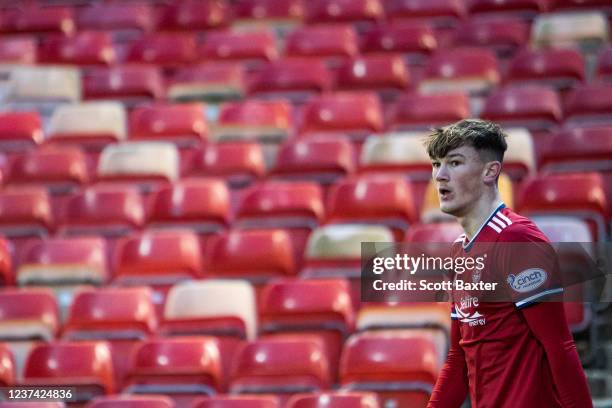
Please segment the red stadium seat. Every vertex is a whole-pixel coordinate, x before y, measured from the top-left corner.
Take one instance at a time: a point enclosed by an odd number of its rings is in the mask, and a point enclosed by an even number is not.
[[[40,8],[32,5],[23,8],[3,11],[1,15],[3,22],[0,32],[7,33],[35,33],[39,34],[54,33],[61,33],[67,35],[71,35],[75,30],[75,23],[72,8],[60,6]]]
[[[194,232],[186,230],[149,230],[142,233],[123,238],[118,243],[114,255],[115,275],[114,282],[126,285],[140,285],[144,284],[155,285],[170,285],[184,279],[197,278],[202,276],[202,258],[198,239]]]
[[[167,90],[167,95],[169,99],[178,101],[203,100],[214,102],[242,98],[246,92],[243,69],[239,63],[225,62],[220,63],[208,63],[179,68],[172,77],[169,82]]]
[[[0,62],[5,63],[31,64],[36,62],[37,58],[37,45],[35,37],[19,36],[21,37],[9,37],[0,39]]]
[[[340,1],[330,0],[317,0],[306,4],[306,22],[315,24],[324,23],[351,22],[359,23],[368,22],[376,22],[384,19],[384,11],[383,6],[380,0],[344,0]]]
[[[515,84],[529,84],[533,83],[549,85],[560,90],[571,88],[577,85],[585,80],[585,63],[584,59],[578,50],[568,48],[564,49],[553,49],[537,50],[537,51],[526,49],[516,54],[511,60],[505,82]]]
[[[280,335],[272,338],[262,339],[246,344],[239,352],[236,357],[229,390],[231,394],[240,393],[246,394],[257,393],[269,393],[289,395],[299,392],[309,392],[329,389],[331,383],[329,362],[326,357],[322,345],[318,340],[307,335]]]
[[[344,58],[349,58],[358,54],[358,45],[356,33],[350,25],[337,24],[337,25],[308,26],[298,28],[288,35],[286,41],[285,55],[292,57],[313,57],[327,61],[331,65],[337,65],[338,61]]]
[[[527,87],[512,87],[499,89],[493,92],[487,99],[481,115],[483,118],[501,123],[504,127],[526,127],[533,131],[545,131],[558,124],[562,117],[562,111],[559,98],[555,90],[540,86],[535,85]]]
[[[401,56],[390,54],[385,54],[381,55],[375,55],[358,57],[344,63],[338,70],[336,78],[336,90],[371,90],[378,91],[381,96],[385,99],[393,99],[401,90],[405,89],[409,86],[410,82],[409,72]]]
[[[607,124],[612,123],[612,115],[610,114],[612,107],[612,84],[590,84],[574,88],[567,96],[565,102],[565,123],[568,124]]]
[[[115,99],[124,102],[133,104],[137,102],[154,100],[162,97],[164,91],[163,79],[160,71],[156,66],[138,65],[118,65],[107,68],[98,68],[88,71],[83,78],[83,95],[84,99]]]
[[[18,401],[20,402],[0,402],[0,408],[64,408],[67,406],[62,402],[24,402]]]
[[[274,167],[270,170],[270,175],[274,178],[290,180],[309,180],[318,182],[323,185],[328,185],[341,178],[353,172],[355,167],[353,146],[346,138],[312,138],[311,139],[289,140],[280,147]]]
[[[144,36],[131,44],[127,53],[126,59],[130,62],[155,64],[167,68],[173,68],[195,62],[197,57],[196,53],[197,47],[195,36],[189,33],[157,33]]]
[[[290,238],[286,231],[279,229],[251,229],[245,230],[235,229],[227,232],[218,237],[212,237],[205,253],[205,270],[206,276],[222,278],[239,278],[246,279],[254,283],[262,283],[273,277],[291,276],[295,274],[295,265],[293,257],[293,250]]]
[[[602,49],[599,55],[597,69],[597,77],[606,82],[612,82],[612,47],[608,47],[603,49]]]
[[[467,14],[467,8],[465,2],[458,0],[418,0],[407,2],[403,0],[388,0],[386,6],[387,15],[393,20],[412,20],[417,19],[421,20],[426,19],[440,25],[448,25],[464,18]]]
[[[322,61],[309,59],[296,58],[275,61],[265,66],[257,73],[253,77],[249,85],[249,94],[259,97],[274,98],[283,97],[288,99],[295,103],[302,103],[312,98],[313,96],[329,90],[331,88],[332,76]]]
[[[456,30],[453,42],[456,46],[469,46],[484,47],[495,50],[498,56],[503,57],[511,56],[520,47],[527,43],[529,38],[529,25],[525,22],[519,19],[507,18],[481,19],[473,19],[460,25]]]
[[[306,104],[303,111],[300,126],[301,135],[326,134],[346,134],[358,141],[362,141],[366,135],[383,131],[384,121],[380,101],[375,93],[358,93],[342,92],[323,95]]]
[[[383,406],[413,406],[417,407],[426,406],[441,365],[441,361],[446,350],[441,350],[426,333],[415,330],[394,330],[369,332],[353,335],[345,344],[340,364],[340,381],[343,389],[352,391],[359,390],[376,390]]]
[[[0,293],[0,313],[2,317],[0,321],[0,339],[4,341],[29,340],[33,339],[47,341],[53,340],[60,330],[60,319],[58,305],[52,290],[45,288],[29,288],[25,289],[5,288]]]
[[[183,401],[179,406],[191,406],[186,403],[198,396],[215,394],[221,391],[221,364],[217,340],[213,337],[199,336],[184,338],[166,338],[152,339],[138,345],[134,351],[131,362],[131,368],[128,375],[124,392],[131,393],[160,393],[171,395],[176,402]]]
[[[200,103],[192,103],[188,104],[162,104],[135,108],[129,115],[129,138],[133,140],[163,140],[176,143],[180,147],[192,147],[200,145],[206,140],[208,131],[206,119],[204,113],[204,105]]]
[[[521,191],[518,210],[530,217],[560,215],[577,217],[587,220],[590,224],[593,234],[597,240],[605,239],[608,223],[608,206],[606,199],[603,180],[599,173],[582,173],[580,174],[564,174],[542,175],[527,181]]]
[[[72,191],[88,182],[88,173],[86,157],[79,149],[71,148],[44,147],[36,150],[33,150],[15,159],[11,166],[9,180],[9,184],[30,185],[38,185],[46,188],[52,193],[63,193]]]
[[[562,130],[555,134],[542,145],[543,149],[540,152],[540,169],[545,172],[605,171],[612,170],[610,159],[612,155],[612,126],[600,127],[574,128]]]
[[[38,63],[61,64],[68,64],[84,66],[99,65],[108,65],[115,62],[116,57],[112,42],[111,36],[107,33],[90,31],[91,32],[80,32],[72,37],[52,37],[45,41],[41,46],[38,53]]]
[[[195,157],[191,173],[192,176],[219,177],[225,179],[229,186],[233,188],[243,187],[264,176],[266,172],[263,151],[261,145],[255,142],[229,142],[227,143],[207,144]]]
[[[548,1],[538,0],[508,0],[501,3],[494,0],[473,0],[469,6],[469,11],[471,15],[511,15],[517,15],[526,19],[530,19],[545,11],[547,6]]]
[[[173,400],[167,396],[155,395],[116,395],[112,396],[97,397],[86,405],[86,408],[174,408],[175,406]]]
[[[16,379],[15,370],[12,353],[9,348],[4,345],[0,345],[0,360],[3,364],[0,364],[0,385],[4,387],[16,385]]]
[[[153,9],[150,5],[141,3],[92,3],[85,7],[77,8],[77,24],[80,30],[134,30],[142,32],[146,32],[153,28],[154,22],[154,16]]]
[[[96,233],[108,237],[119,236],[140,229],[144,222],[144,204],[138,191],[132,187],[112,185],[95,185],[87,188],[67,201],[63,213],[63,217],[58,224],[58,233],[66,235],[76,235]]]
[[[332,406],[335,408],[379,408],[378,397],[373,393],[366,393],[352,392],[348,393],[342,392],[328,392],[330,393],[302,394],[293,396],[288,403],[287,408],[326,408]]]
[[[459,92],[428,95],[423,95],[415,93],[409,93],[401,96],[398,100],[391,116],[391,123],[390,127],[394,130],[426,130],[458,121],[470,117],[470,109],[469,98],[465,93]]]
[[[550,10],[569,10],[592,9],[605,10],[612,11],[609,8],[610,4],[605,0],[553,0],[550,5]]]
[[[234,5],[235,14],[238,19],[247,20],[261,19],[266,20],[288,20],[292,19],[300,21],[304,15],[304,8],[302,2],[295,0],[291,0],[283,2],[279,2],[275,0],[245,0]]]
[[[201,235],[215,233],[229,226],[229,218],[230,200],[228,188],[222,180],[209,178],[205,179],[194,179],[181,180],[173,185],[161,189],[153,193],[151,200],[151,206],[148,216],[148,228],[186,227]]]
[[[279,100],[273,101],[246,100],[234,102],[227,102],[221,105],[218,120],[213,132],[215,141],[248,141],[253,140],[265,143],[276,143],[288,137],[292,132],[292,106],[286,101]]]
[[[237,395],[219,395],[195,400],[192,408],[280,408],[279,402],[277,397],[270,395],[247,395],[243,396]]]
[[[409,225],[415,222],[418,218],[413,201],[411,185],[401,178],[372,176],[362,176],[334,184],[330,191],[326,223],[330,224],[344,223],[381,224],[391,228],[397,241],[402,239]]]
[[[195,0],[189,0],[172,4],[168,4],[162,11],[158,24],[158,30],[199,31],[223,27],[227,25],[229,21],[231,10],[225,2],[217,1],[203,2]]]
[[[43,141],[44,134],[43,134],[40,114],[37,112],[3,112],[0,116],[0,147],[3,152],[7,152],[24,151],[39,144]]]
[[[0,286],[9,286],[14,284],[14,278],[12,270],[13,265],[13,261],[11,257],[11,250],[9,242],[4,238],[0,238]]]
[[[69,315],[63,329],[62,339],[67,340],[107,340],[111,351],[116,386],[120,387],[129,367],[130,356],[138,342],[154,333],[157,325],[151,290],[147,288],[113,288],[107,287],[100,289],[85,289],[78,292],[73,299]]]
[[[42,285],[59,286],[85,284],[101,285],[107,281],[109,274],[109,269],[106,257],[106,244],[102,238],[89,236],[81,237],[56,237],[33,243],[24,252],[17,274],[17,282],[21,285]]]
[[[270,61],[278,58],[278,52],[274,36],[270,30],[261,30],[250,32],[212,32],[207,34],[199,50],[200,57],[210,60],[235,60],[242,61],[248,65],[255,67],[265,61]]]
[[[361,51],[366,54],[373,53],[399,53],[406,57],[409,62],[414,63],[422,63],[425,57],[429,55],[437,48],[438,44],[434,32],[429,26],[424,24],[404,23],[397,23],[393,24],[382,24],[365,30],[361,37]]]
[[[54,342],[56,343],[39,344],[33,348],[28,357],[25,368],[23,385],[52,386],[75,387],[75,401],[83,403],[98,395],[110,394],[114,392],[111,354],[107,344],[103,342]]]
[[[9,189],[4,189],[0,194],[0,232],[9,238],[16,237],[47,236],[54,227],[53,215],[48,195],[44,187],[24,187]]]
[[[500,77],[498,66],[495,54],[491,51],[479,48],[456,48],[448,50],[440,50],[432,56],[425,69],[424,77],[419,86],[419,91],[427,93],[435,93],[461,90],[472,95],[478,95],[485,94],[499,83]]]

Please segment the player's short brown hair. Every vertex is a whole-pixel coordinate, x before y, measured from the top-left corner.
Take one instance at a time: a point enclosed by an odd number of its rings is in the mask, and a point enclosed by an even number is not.
[[[433,129],[425,141],[425,146],[429,155],[433,159],[437,159],[444,158],[450,151],[463,146],[472,146],[478,151],[479,155],[483,161],[497,161],[502,162],[504,154],[507,148],[506,135],[501,127],[497,124],[489,121],[478,119],[465,119],[444,127]]]

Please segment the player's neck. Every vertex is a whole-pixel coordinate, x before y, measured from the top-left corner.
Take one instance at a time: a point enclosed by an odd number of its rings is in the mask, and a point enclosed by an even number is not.
[[[492,196],[484,196],[474,204],[474,206],[467,212],[465,216],[459,218],[459,221],[465,232],[468,240],[471,240],[481,227],[495,210],[502,202],[502,201],[496,191]]]

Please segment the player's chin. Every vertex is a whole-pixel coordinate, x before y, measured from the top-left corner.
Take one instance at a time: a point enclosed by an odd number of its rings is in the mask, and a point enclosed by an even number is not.
[[[456,205],[452,205],[452,203],[442,201],[441,203],[440,201],[440,210],[444,213],[450,215],[455,215],[458,209]]]

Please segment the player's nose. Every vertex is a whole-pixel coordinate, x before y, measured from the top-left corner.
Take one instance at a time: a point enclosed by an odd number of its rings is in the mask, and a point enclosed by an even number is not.
[[[438,168],[434,168],[434,180],[437,181],[448,181],[450,177],[450,176],[447,165],[441,164]]]

